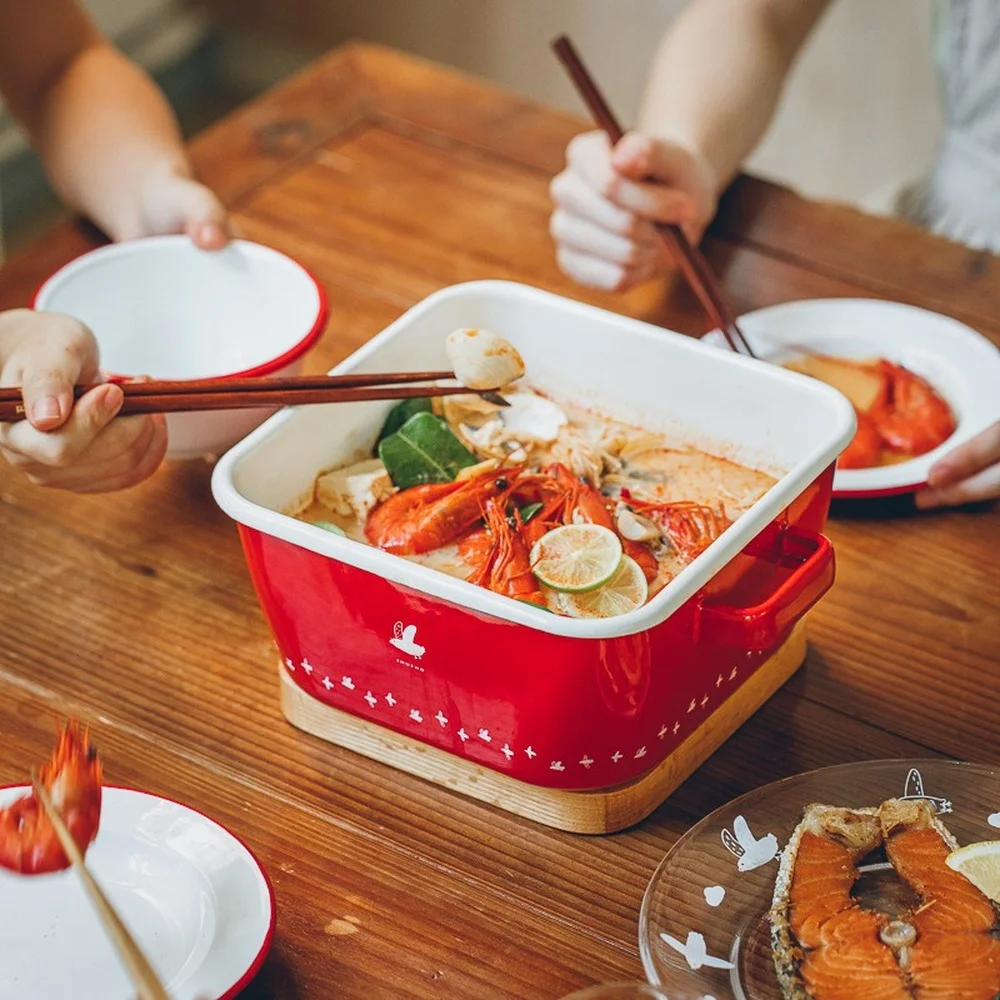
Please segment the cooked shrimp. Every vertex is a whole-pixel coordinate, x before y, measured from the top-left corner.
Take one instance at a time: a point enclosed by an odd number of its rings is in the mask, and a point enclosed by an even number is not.
[[[101,764],[86,732],[74,721],[70,721],[63,731],[51,760],[41,768],[39,780],[83,854],[97,835],[101,808]],[[42,806],[32,791],[0,810],[0,867],[27,875],[58,871],[69,867],[70,863]]]

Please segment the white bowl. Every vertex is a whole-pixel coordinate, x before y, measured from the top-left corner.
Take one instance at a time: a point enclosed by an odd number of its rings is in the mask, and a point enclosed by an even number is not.
[[[185,236],[160,236],[107,246],[82,255],[49,278],[35,295],[34,309],[69,314],[89,326],[99,342],[102,369],[115,376],[184,379],[295,374],[323,328],[327,312],[326,297],[316,280],[299,264],[274,249],[238,239],[221,251],[201,251]],[[220,454],[266,419],[275,410],[247,409],[169,414],[167,418],[169,441],[168,457],[184,459]]]

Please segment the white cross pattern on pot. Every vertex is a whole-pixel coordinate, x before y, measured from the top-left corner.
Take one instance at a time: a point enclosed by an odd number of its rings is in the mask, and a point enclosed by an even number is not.
[[[487,727],[478,727],[474,733],[483,743],[492,744],[495,739]],[[676,721],[671,729],[665,722],[660,727],[656,735],[662,740],[671,732],[676,734],[681,727]],[[408,710],[408,719],[422,725],[426,719],[417,707]],[[513,759],[517,751],[507,741],[498,750],[509,761]],[[380,699],[370,690],[366,690],[363,699],[371,709],[375,709]],[[433,717],[442,729],[449,727],[449,719],[440,708]],[[350,691],[356,690],[357,685],[352,676],[346,675],[340,679],[340,685]],[[585,752],[577,763],[588,771],[596,761]],[[298,664],[309,675],[317,668],[304,656]],[[549,765],[550,770],[563,773],[567,768],[562,760],[553,760]],[[327,674],[319,681],[328,692],[338,686]],[[390,708],[394,708],[399,702],[390,690],[382,698]],[[463,744],[471,738],[470,733],[462,726],[455,733]],[[528,745],[523,749],[528,760],[533,760],[539,755],[532,746]],[[642,745],[633,754],[633,759],[641,759],[647,755],[647,745]],[[626,757],[619,749],[609,756],[615,765]],[[298,665],[289,657],[284,657],[284,664],[292,672],[296,672]],[[698,702],[693,699],[688,711],[693,711]]]

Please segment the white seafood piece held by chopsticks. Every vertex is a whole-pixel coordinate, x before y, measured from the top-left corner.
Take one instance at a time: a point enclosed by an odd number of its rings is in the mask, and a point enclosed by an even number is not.
[[[469,389],[476,390],[501,389],[525,375],[525,363],[516,348],[506,340],[491,331],[473,328],[460,328],[448,335],[445,346],[456,379]]]

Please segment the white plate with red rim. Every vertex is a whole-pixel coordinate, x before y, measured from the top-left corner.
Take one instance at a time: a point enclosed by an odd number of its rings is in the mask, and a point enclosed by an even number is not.
[[[930,468],[941,458],[1000,419],[1000,352],[991,342],[971,328],[951,318],[913,306],[882,300],[840,298],[789,302],[757,310],[739,318],[740,327],[755,353],[763,360],[780,364],[802,354],[795,345],[820,353],[858,359],[882,357],[902,365],[927,379],[952,407],[958,428],[948,440],[924,455],[897,464],[866,469],[836,469],[834,495],[841,498],[873,498],[914,492],[926,486]],[[729,349],[722,335],[715,329],[703,337],[704,342]]]
[[[236,996],[256,974],[270,947],[275,923],[273,893],[264,871],[246,846],[218,823],[183,805],[142,792],[104,787],[100,831],[86,854],[85,862],[147,956],[173,1000],[222,1000]],[[75,1000],[133,1000],[136,993],[74,871],[25,876],[0,869],[0,997],[10,1000],[71,997]],[[0,808],[27,792],[26,787],[0,788]]]

